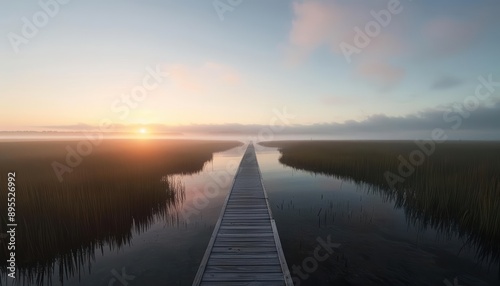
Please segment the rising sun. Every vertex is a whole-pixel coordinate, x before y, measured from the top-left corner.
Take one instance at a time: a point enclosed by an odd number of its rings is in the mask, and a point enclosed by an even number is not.
[[[144,134],[148,133],[147,132],[147,129],[143,128],[142,127],[139,131],[139,133]]]

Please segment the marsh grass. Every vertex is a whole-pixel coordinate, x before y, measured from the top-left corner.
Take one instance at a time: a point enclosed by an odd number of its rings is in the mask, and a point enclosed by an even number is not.
[[[75,274],[79,275],[87,268],[88,272],[96,250],[103,252],[104,248],[115,249],[128,244],[132,238],[133,232],[140,233],[144,231],[158,218],[164,219],[167,224],[174,224],[178,221],[176,209],[184,200],[184,187],[175,174],[189,174],[201,171],[205,163],[211,161],[213,153],[237,146],[237,142],[162,140],[106,140],[88,156],[70,173],[64,174],[62,183],[58,180],[51,165],[53,161],[65,162],[66,146],[75,147],[78,142],[34,142],[0,143],[0,150],[6,158],[0,162],[0,175],[6,179],[7,172],[16,171],[16,219],[18,224],[16,236],[16,258],[19,273],[24,283],[50,284],[55,269],[58,270],[60,283]],[[0,267],[4,270],[7,257],[6,244],[0,242]],[[2,227],[6,225],[6,210],[2,207],[1,215]],[[7,202],[6,193],[2,190],[0,197],[2,204]]]
[[[393,187],[388,184],[385,175],[387,171],[398,174],[399,156],[407,158],[412,151],[419,148],[413,142],[403,141],[277,141],[260,143],[269,147],[278,147],[281,153],[280,162],[294,168],[332,176],[361,184],[368,184],[385,198],[394,201],[397,207],[404,208],[408,221],[423,228],[431,226],[446,234],[457,234],[466,240],[465,245],[476,247],[478,260],[497,264],[500,259],[500,142],[452,142],[437,144],[435,153],[427,157],[424,163],[416,168],[414,173]]]

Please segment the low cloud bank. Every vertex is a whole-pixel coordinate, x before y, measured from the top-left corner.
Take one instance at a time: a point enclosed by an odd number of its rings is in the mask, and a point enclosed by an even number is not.
[[[469,111],[460,105],[437,109],[431,109],[414,114],[398,117],[389,116],[381,114],[371,116],[361,121],[352,120],[341,123],[322,123],[307,125],[297,124],[274,129],[281,129],[275,134],[284,135],[329,135],[340,138],[367,139],[413,139],[430,137],[431,131],[439,127],[448,134],[450,139],[457,139],[500,140],[500,101],[492,105],[479,107],[473,111]],[[207,124],[176,126],[171,126],[159,124],[149,125],[113,125],[113,131],[120,132],[130,132],[146,126],[150,132],[159,133],[186,133],[239,135],[240,134],[257,134],[265,129],[273,129],[266,125],[224,124]],[[81,131],[97,129],[95,125],[77,124],[76,125],[48,126],[41,127],[52,130],[67,131]]]

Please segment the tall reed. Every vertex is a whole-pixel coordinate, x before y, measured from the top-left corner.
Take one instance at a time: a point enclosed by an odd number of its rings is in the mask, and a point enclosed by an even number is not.
[[[96,250],[104,251],[105,247],[111,249],[119,248],[129,243],[134,232],[139,233],[145,231],[155,220],[164,219],[168,225],[177,223],[176,210],[184,200],[184,187],[175,174],[187,174],[199,172],[212,158],[212,153],[238,146],[237,142],[196,141],[174,140],[106,140],[87,157],[70,173],[64,174],[62,183],[58,180],[51,165],[54,160],[65,164],[66,146],[76,146],[77,142],[32,142],[0,143],[0,151],[6,158],[0,162],[0,175],[5,177],[8,171],[15,171],[17,184],[16,197],[16,219],[18,224],[16,236],[16,256],[18,271],[24,284],[33,283],[50,285],[52,276],[57,268],[61,284],[67,278],[83,271],[91,264]],[[0,266],[4,272],[7,253],[6,244],[0,241]],[[0,233],[6,231],[1,229],[6,225],[6,212],[2,206]],[[0,203],[7,204],[6,194],[2,191],[0,195]]]
[[[395,201],[396,206],[404,208],[408,221],[423,227],[432,226],[444,232],[457,234],[465,239],[467,243],[476,247],[478,257],[481,261],[500,262],[500,142],[452,142],[437,144],[435,152],[426,158],[423,164],[415,168],[415,172],[393,187],[388,184],[385,174],[389,171],[399,176],[400,155],[408,160],[410,152],[419,148],[413,142],[403,141],[277,141],[260,143],[269,147],[278,147],[281,153],[280,162],[293,168],[325,174],[359,183],[371,185],[386,198]]]

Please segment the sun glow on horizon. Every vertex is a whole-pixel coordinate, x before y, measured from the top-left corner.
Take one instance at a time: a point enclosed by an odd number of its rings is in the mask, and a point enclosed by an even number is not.
[[[146,128],[141,128],[141,130],[140,128],[138,132],[141,134],[147,134],[148,132]]]

